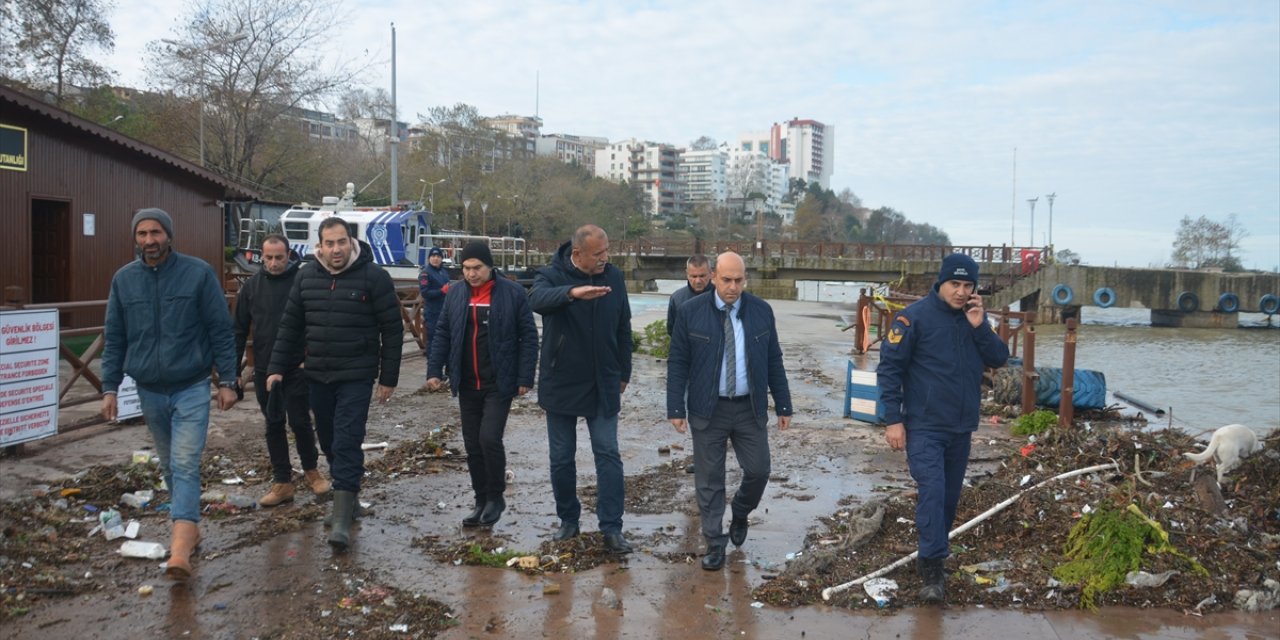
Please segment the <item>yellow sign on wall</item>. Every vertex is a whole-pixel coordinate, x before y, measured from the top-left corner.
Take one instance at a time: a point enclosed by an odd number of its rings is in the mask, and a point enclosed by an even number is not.
[[[27,129],[8,125],[0,124],[0,169],[23,171],[27,171]]]

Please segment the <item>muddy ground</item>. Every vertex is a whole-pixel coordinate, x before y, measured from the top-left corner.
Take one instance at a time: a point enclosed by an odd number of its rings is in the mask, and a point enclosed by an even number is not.
[[[299,485],[295,503],[269,510],[238,506],[265,493],[270,477],[256,402],[214,415],[203,471],[209,497],[193,581],[177,586],[163,579],[157,561],[120,558],[120,541],[89,534],[103,509],[113,507],[140,524],[140,540],[168,542],[166,513],[117,505],[121,494],[155,486],[154,468],[130,463],[133,452],[149,444],[144,425],[101,427],[31,444],[24,457],[0,459],[0,629],[14,638],[171,636],[220,638],[421,637],[846,637],[850,635],[939,637],[989,628],[1002,637],[1168,635],[1195,637],[1208,628],[1220,637],[1276,637],[1280,624],[1274,612],[1233,614],[1235,593],[1280,577],[1275,542],[1280,526],[1276,446],[1245,464],[1223,490],[1227,510],[1221,517],[1207,515],[1191,487],[1191,470],[1178,456],[1192,441],[1104,415],[1075,431],[1043,434],[1028,455],[1003,419],[986,420],[975,440],[970,477],[958,522],[1059,471],[1115,460],[1121,469],[1037,491],[953,542],[948,609],[916,608],[914,571],[904,567],[885,576],[899,582],[897,595],[881,608],[858,586],[822,601],[821,589],[852,580],[913,550],[911,485],[903,456],[885,448],[878,429],[841,417],[849,336],[836,328],[845,310],[821,304],[776,302],[797,412],[792,431],[772,434],[773,476],[744,548],[732,550],[723,572],[702,572],[697,564],[703,549],[687,463],[692,452],[688,436],[676,433],[663,417],[665,361],[639,354],[619,424],[627,481],[626,535],[638,552],[624,559],[603,554],[592,518],[594,470],[586,437],[579,438],[578,464],[584,536],[558,544],[549,539],[557,524],[547,479],[544,422],[533,396],[516,400],[506,435],[511,481],[506,514],[492,531],[464,530],[458,525],[471,506],[455,403],[447,394],[418,392],[424,362],[406,358],[401,387],[390,403],[372,409],[367,442],[388,445],[368,452],[363,515],[350,553],[335,556],[324,541],[327,504]],[[1160,556],[1142,569],[1180,571],[1159,588],[1120,587],[1099,602],[1141,615],[1078,614],[1080,588],[1049,582],[1067,535],[1085,508],[1118,497],[1132,500],[1169,532],[1172,545],[1207,569],[1206,577],[1178,557]],[[867,540],[852,541],[851,518],[883,505],[882,525]],[[665,315],[665,297],[637,296],[635,330]],[[1005,569],[969,572],[963,566],[995,561]],[[739,479],[730,454],[730,487]],[[874,360],[854,358],[859,367],[874,366]]]

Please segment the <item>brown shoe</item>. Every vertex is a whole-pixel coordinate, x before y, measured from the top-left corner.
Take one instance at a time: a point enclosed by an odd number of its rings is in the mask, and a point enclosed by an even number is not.
[[[287,502],[293,501],[295,490],[293,485],[289,483],[274,483],[269,492],[258,501],[259,505],[265,507],[272,507]]]
[[[173,580],[188,580],[192,574],[191,555],[199,540],[199,531],[196,523],[188,520],[174,520],[172,528],[172,535],[170,553],[170,557],[166,565],[166,575]]]
[[[332,486],[330,481],[324,479],[316,468],[304,471],[304,480],[313,492],[317,495],[322,495],[326,494],[330,491]]]

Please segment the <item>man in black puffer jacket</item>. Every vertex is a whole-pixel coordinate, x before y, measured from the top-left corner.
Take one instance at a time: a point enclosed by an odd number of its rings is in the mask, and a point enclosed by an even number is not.
[[[304,369],[310,384],[310,399],[320,443],[328,443],[333,457],[329,470],[333,479],[334,500],[329,543],[339,550],[345,550],[350,541],[350,528],[364,471],[362,447],[373,386],[377,378],[377,400],[387,402],[398,382],[404,328],[394,284],[389,274],[372,261],[372,250],[365,242],[352,240],[347,224],[335,215],[321,222],[315,262],[306,263],[300,270],[282,318],[268,371],[267,388],[271,389],[305,357]]]
[[[273,234],[262,239],[262,268],[244,283],[238,292],[235,311],[236,362],[241,363],[249,338],[252,334],[254,364],[253,377],[255,393],[266,422],[266,441],[272,468],[273,483],[268,493],[258,500],[261,507],[272,507],[295,499],[286,423],[292,431],[305,481],[316,495],[329,493],[332,485],[319,474],[315,431],[313,427],[308,399],[309,389],[302,369],[294,369],[287,372],[276,392],[281,397],[271,396],[266,389],[267,372],[284,307],[296,279],[300,262],[297,253],[289,248],[288,240],[283,235]],[[325,443],[326,460],[332,458]]]

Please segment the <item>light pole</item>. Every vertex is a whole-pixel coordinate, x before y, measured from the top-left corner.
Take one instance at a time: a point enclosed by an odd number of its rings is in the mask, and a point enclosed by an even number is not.
[[[1030,206],[1030,211],[1031,219],[1030,223],[1029,246],[1034,246],[1035,243],[1034,238],[1034,211],[1037,200],[1038,202],[1038,197],[1036,198],[1031,198],[1027,200]]]
[[[511,201],[511,209],[515,210],[517,206],[516,201],[520,198],[520,194],[514,194],[510,196],[506,196],[498,195],[497,198]],[[504,236],[511,236],[511,221],[510,223],[511,215],[509,211],[506,220],[506,226],[503,233]]]
[[[248,34],[241,31],[222,40],[215,41],[200,47],[189,47],[176,41],[162,38],[161,42],[180,50],[179,56],[193,59],[198,54],[206,54],[214,52],[232,44],[248,39]],[[204,86],[205,78],[205,62],[202,58],[199,62],[199,82],[201,86],[201,100],[199,110],[199,162],[201,167],[206,167],[205,154],[205,103],[208,98],[208,92]]]
[[[1048,245],[1052,251],[1053,245],[1052,231],[1053,229],[1053,207],[1056,196],[1056,192],[1044,196],[1048,200],[1049,210],[1049,222]]]
[[[487,201],[481,202],[482,216],[482,235],[487,236],[487,210],[489,205]]]
[[[469,219],[469,206],[471,203],[471,197],[463,197],[464,213],[463,230],[465,234],[470,234]]]
[[[418,182],[423,183],[424,185],[420,194],[419,202],[421,202],[423,196],[429,187],[430,189],[430,211],[434,216],[434,187],[439,184],[447,181],[448,178],[430,182],[424,179],[418,179]]]

